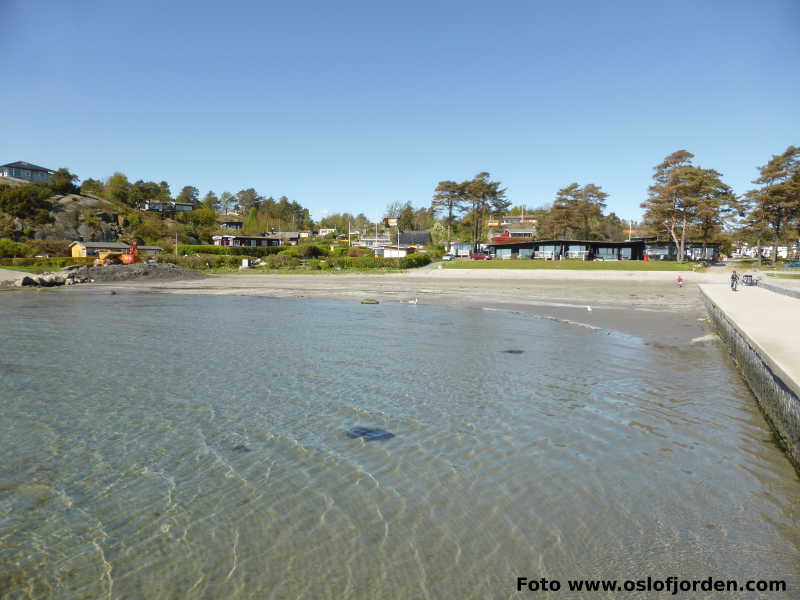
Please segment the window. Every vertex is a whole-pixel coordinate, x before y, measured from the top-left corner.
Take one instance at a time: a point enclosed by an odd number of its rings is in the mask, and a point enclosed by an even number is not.
[[[613,260],[617,259],[617,249],[612,247],[598,247],[595,252],[595,256],[607,260]]]

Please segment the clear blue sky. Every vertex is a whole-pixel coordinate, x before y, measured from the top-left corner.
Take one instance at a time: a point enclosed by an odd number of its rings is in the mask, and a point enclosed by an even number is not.
[[[364,213],[371,219],[381,215],[386,204],[398,200],[427,205],[438,180],[464,180],[483,170],[503,182],[513,203],[534,206],[550,202],[558,189],[572,182],[600,184],[610,195],[609,208],[625,218],[638,218],[654,166],[673,151],[684,147],[696,155],[695,163],[719,170],[738,193],[745,192],[758,167],[791,144],[800,144],[800,0],[546,1],[362,1],[228,2],[176,1],[0,0],[0,164],[21,159],[53,168],[66,166],[83,178],[102,178],[120,169],[132,179],[167,180],[175,193],[185,184],[219,193],[253,187],[264,195],[286,195],[320,214],[324,211]]]

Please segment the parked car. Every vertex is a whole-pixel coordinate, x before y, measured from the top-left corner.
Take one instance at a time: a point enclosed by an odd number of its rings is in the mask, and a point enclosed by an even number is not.
[[[474,260],[490,260],[492,259],[492,255],[486,252],[470,252],[470,258]]]
[[[450,254],[445,254],[442,256],[442,260],[445,261],[450,261],[454,259],[455,258],[454,255]]]

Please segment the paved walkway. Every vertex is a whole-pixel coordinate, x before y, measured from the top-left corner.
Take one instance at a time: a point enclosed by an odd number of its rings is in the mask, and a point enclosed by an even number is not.
[[[800,397],[800,300],[763,289],[752,287],[741,287],[735,293],[730,290],[729,285],[715,284],[700,284],[701,291],[725,313],[729,320],[734,323],[772,369],[775,374]]]

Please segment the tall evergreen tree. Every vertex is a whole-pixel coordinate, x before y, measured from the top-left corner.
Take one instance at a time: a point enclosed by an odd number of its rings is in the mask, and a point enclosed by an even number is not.
[[[199,191],[197,187],[191,186],[184,186],[176,198],[176,202],[190,204],[195,205],[199,203]]]
[[[432,213],[434,217],[439,211],[443,211],[446,215],[445,220],[447,228],[447,248],[450,249],[452,236],[452,228],[456,214],[462,210],[466,203],[466,190],[463,184],[448,180],[439,182],[434,191],[434,194],[431,206]]]
[[[469,215],[471,219],[471,239],[473,247],[476,251],[482,237],[485,220],[489,216],[499,216],[505,213],[510,205],[510,201],[506,197],[506,189],[500,187],[500,182],[491,181],[489,172],[480,172],[473,179],[463,183],[465,191],[465,197],[469,205]]]
[[[752,182],[762,187],[749,191],[746,195],[752,206],[751,219],[757,223],[763,223],[772,232],[772,265],[776,263],[778,246],[792,228],[797,226],[800,219],[800,147],[790,146],[782,154],[773,156],[767,164],[759,168],[760,176]]]
[[[694,155],[685,150],[677,150],[654,168],[655,172],[653,176],[655,183],[649,187],[648,200],[640,204],[645,211],[645,221],[658,231],[662,231],[670,235],[678,250],[678,262],[683,262],[685,254],[686,233],[695,220],[696,203],[687,186],[688,173],[687,168],[691,167],[691,161]]]

